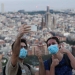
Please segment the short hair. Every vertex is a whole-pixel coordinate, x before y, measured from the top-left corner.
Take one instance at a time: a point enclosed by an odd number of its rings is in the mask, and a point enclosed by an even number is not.
[[[26,39],[22,38],[21,41],[21,42],[25,43],[26,47],[25,46],[26,50],[28,48],[27,44]],[[11,47],[13,51],[13,48],[15,41],[14,41]]]
[[[46,42],[48,48],[48,41],[51,39],[57,40],[56,41],[59,45],[60,42],[58,38],[54,36],[55,37],[52,37],[48,38]]]

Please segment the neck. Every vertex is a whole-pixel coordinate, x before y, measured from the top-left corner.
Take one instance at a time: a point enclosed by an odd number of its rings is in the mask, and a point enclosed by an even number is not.
[[[23,59],[19,58],[19,60],[22,64],[23,63]]]
[[[54,55],[54,58],[59,60],[60,62],[62,60],[63,56],[63,54],[59,52],[58,53]]]

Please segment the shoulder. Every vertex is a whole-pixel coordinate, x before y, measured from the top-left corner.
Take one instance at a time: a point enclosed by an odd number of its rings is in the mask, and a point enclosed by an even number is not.
[[[14,66],[12,65],[11,60],[12,59],[9,59],[6,65],[6,67],[15,68],[19,66],[18,63]]]
[[[64,58],[69,61],[70,61],[68,56],[66,55],[68,54],[64,54]]]
[[[19,65],[17,64],[19,63],[17,63],[14,68],[13,64],[12,66],[11,59],[9,59],[6,65],[6,70],[18,70]]]
[[[9,59],[6,65],[5,70],[4,70],[6,75],[11,75],[12,73],[12,75],[17,73],[18,69],[19,65],[18,67],[18,62],[14,68],[11,63],[11,59]]]
[[[66,55],[68,54],[64,54],[63,58],[64,58],[66,62],[70,64],[70,60],[68,56]]]
[[[68,54],[64,54],[64,58],[66,62],[67,65],[72,68],[71,66],[71,62],[68,56],[66,55]]]

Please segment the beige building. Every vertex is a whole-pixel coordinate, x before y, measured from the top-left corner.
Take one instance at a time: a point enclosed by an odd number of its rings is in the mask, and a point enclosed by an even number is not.
[[[47,46],[45,45],[41,46],[39,46],[40,49],[43,55],[45,55],[49,54],[47,48]],[[32,46],[32,55],[36,55],[37,51],[37,46]]]

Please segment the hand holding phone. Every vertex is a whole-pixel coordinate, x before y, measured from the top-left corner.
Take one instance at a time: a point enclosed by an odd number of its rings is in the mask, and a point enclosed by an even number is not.
[[[31,31],[36,32],[37,32],[37,26],[35,25],[28,25],[31,26]]]

